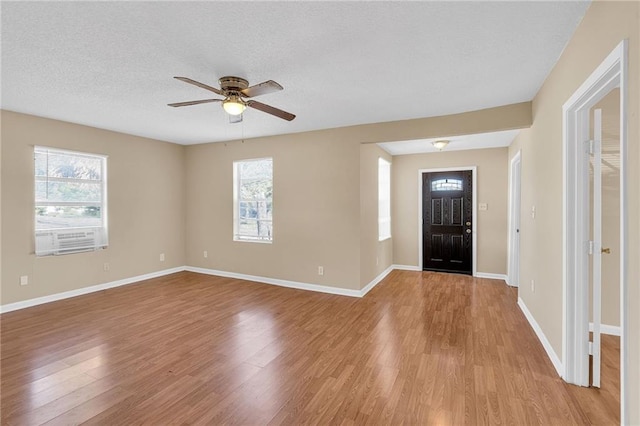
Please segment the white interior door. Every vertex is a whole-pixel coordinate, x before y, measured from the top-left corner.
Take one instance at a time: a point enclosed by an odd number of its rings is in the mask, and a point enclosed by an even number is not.
[[[590,245],[590,252],[592,256],[592,274],[593,292],[592,296],[593,324],[592,339],[590,343],[590,352],[592,356],[592,365],[591,386],[600,388],[601,352],[601,310],[602,252],[602,109],[595,109],[593,119],[593,137],[590,150],[592,157],[593,170],[592,225],[592,241]]]

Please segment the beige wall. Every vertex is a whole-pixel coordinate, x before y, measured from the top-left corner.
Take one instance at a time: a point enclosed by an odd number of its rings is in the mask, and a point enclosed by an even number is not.
[[[444,116],[431,117],[391,122],[377,123],[346,127],[339,129],[351,138],[356,139],[363,143],[374,143],[443,137],[491,132],[501,130],[528,128],[532,122],[532,103],[527,101],[522,103],[514,104]]]
[[[341,139],[339,132],[323,131],[231,142],[187,146],[187,242],[186,259],[188,265],[273,278],[351,289],[360,289],[360,169],[360,146],[357,141]],[[273,244],[233,242],[232,161],[272,156],[274,169],[273,210]],[[324,276],[318,276],[318,266],[324,266]],[[209,255],[205,260],[202,254],[206,249]]]
[[[533,124],[530,130],[522,130],[510,152],[511,157],[519,146],[522,150],[521,284],[519,294],[538,323],[557,354],[562,358],[562,137],[562,106],[611,51],[625,38],[629,39],[628,155],[629,207],[628,242],[629,254],[627,310],[629,314],[629,356],[627,380],[629,385],[628,403],[631,424],[640,424],[640,336],[637,331],[640,327],[640,187],[640,140],[639,136],[640,72],[640,2],[603,2],[595,1],[590,7],[555,67],[548,77],[533,101]],[[537,206],[537,216],[533,220],[529,214],[532,204]],[[534,278],[537,289],[532,293],[529,283]]]
[[[1,303],[5,304],[62,292],[184,265],[184,147],[178,145],[2,110],[2,231],[1,242],[2,248]],[[59,256],[36,257],[34,253],[34,187],[33,145],[39,145],[108,155],[109,248],[99,251]],[[18,279],[23,275],[29,275],[29,285],[21,286]],[[165,253],[166,262],[159,262],[159,253]],[[111,264],[108,272],[104,271],[104,262]]]
[[[393,252],[395,264],[414,266],[419,265],[418,252],[419,237],[418,210],[418,170],[423,169],[477,166],[477,203],[486,203],[489,208],[485,211],[477,211],[475,222],[477,245],[477,271],[485,273],[507,274],[507,238],[508,226],[507,222],[508,208],[508,148],[495,148],[490,149],[459,151],[444,151],[436,153],[395,156],[392,169],[393,231]]]
[[[365,286],[386,269],[393,264],[393,248],[392,239],[378,241],[378,161],[380,157],[392,163],[393,171],[393,157],[375,144],[362,144],[360,148],[360,233],[361,237],[360,254],[360,283],[361,287]]]

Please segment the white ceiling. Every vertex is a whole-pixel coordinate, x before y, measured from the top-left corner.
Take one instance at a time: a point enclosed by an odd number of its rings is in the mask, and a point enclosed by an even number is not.
[[[379,146],[392,155],[400,155],[424,153],[439,152],[432,144],[433,142],[441,140],[448,140],[449,144],[442,151],[452,151],[504,147],[508,147],[513,141],[520,131],[520,129],[459,136],[442,137],[430,139],[413,140],[396,142],[378,143]]]
[[[450,114],[531,100],[552,68],[590,3],[584,2],[137,2],[2,2],[2,86],[1,107],[6,109],[184,144],[191,144]],[[230,124],[218,103],[170,109],[167,103],[216,97],[211,93],[171,78],[182,75],[213,86],[223,74],[245,77],[253,84],[272,78],[284,86],[284,91],[262,96],[259,100],[298,115],[294,121],[287,122],[255,110],[246,111],[243,124]]]

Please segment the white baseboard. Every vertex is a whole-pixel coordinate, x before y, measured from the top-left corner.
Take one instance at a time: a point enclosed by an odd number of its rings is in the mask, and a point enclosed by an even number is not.
[[[365,295],[374,287],[380,282],[391,272],[395,269],[393,264],[391,265],[375,278],[368,284],[363,288],[360,291],[361,295],[359,296],[362,297]]]
[[[26,308],[51,302],[112,288],[134,283],[145,280],[183,271],[186,267],[180,267],[173,268],[154,272],[137,276],[100,284],[55,294],[21,301],[0,306],[0,313],[4,313]]]
[[[184,270],[192,272],[237,279],[257,282],[285,287],[318,292],[340,295],[354,297],[362,297],[361,290],[356,290],[299,282],[244,274],[204,268],[187,266]]]
[[[420,271],[420,269],[418,266],[408,265],[401,265],[396,264],[392,265],[392,268],[397,270],[416,271]]]
[[[190,266],[178,267],[101,284],[60,293],[8,304],[0,306],[0,313],[4,313],[77,296],[129,284],[178,272],[185,271],[251,281],[291,288],[354,297],[363,297],[393,270],[420,271],[419,266],[407,265],[394,265],[390,266],[360,290],[348,289],[265,277]]]
[[[559,376],[564,378],[564,369],[559,357],[558,357],[553,348],[535,319],[526,306],[523,300],[519,296],[518,301],[518,305],[533,329],[544,348]]]
[[[391,265],[370,282],[363,288],[359,290],[346,289],[342,288],[285,280],[259,276],[249,275],[245,274],[204,268],[187,266],[184,270],[192,272],[224,277],[244,280],[285,287],[317,292],[347,296],[360,298],[365,296],[368,292],[384,279],[389,273],[395,269],[393,264]]]
[[[621,330],[619,326],[615,326],[603,324],[600,325],[601,333],[602,334],[617,336],[621,336]],[[589,322],[589,331],[593,333],[593,323]]]
[[[503,274],[488,273],[480,272],[476,272],[475,277],[480,278],[493,279],[498,280],[502,280],[506,283],[508,279],[507,275]]]

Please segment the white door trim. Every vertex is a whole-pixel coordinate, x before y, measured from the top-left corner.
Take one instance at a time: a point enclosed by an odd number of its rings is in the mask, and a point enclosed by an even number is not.
[[[515,275],[519,270],[519,266],[516,267],[516,261],[519,265],[519,246],[518,244],[517,257],[515,254],[518,236],[515,230],[516,226],[520,229],[521,193],[521,151],[519,150],[511,160],[510,167],[509,192],[508,240],[509,245],[508,250],[508,262],[507,283],[511,286],[519,286],[519,279]],[[516,166],[520,168],[516,183]]]
[[[418,225],[419,229],[418,248],[418,267],[421,272],[423,269],[423,238],[422,209],[422,197],[423,191],[422,174],[434,172],[459,171],[472,171],[472,259],[472,275],[477,277],[477,208],[476,204],[477,196],[477,166],[465,166],[461,167],[418,169]]]
[[[562,361],[564,368],[564,381],[588,387],[588,335],[589,331],[588,310],[588,285],[584,285],[589,276],[588,269],[587,245],[589,224],[588,209],[583,208],[588,200],[588,168],[583,160],[584,152],[584,143],[589,137],[588,111],[615,87],[620,87],[620,145],[621,159],[620,174],[620,259],[620,299],[621,353],[620,369],[621,379],[621,424],[627,423],[628,396],[626,374],[628,361],[627,304],[628,268],[627,231],[627,61],[628,42],[624,39],[607,57],[577,90],[563,106],[563,325]]]

